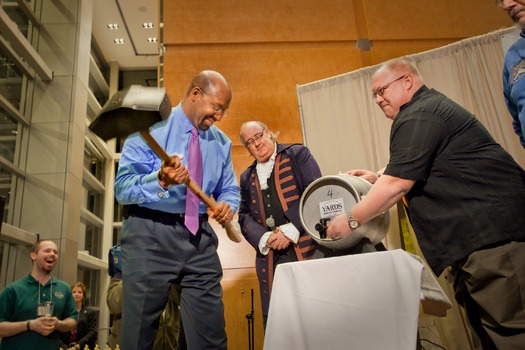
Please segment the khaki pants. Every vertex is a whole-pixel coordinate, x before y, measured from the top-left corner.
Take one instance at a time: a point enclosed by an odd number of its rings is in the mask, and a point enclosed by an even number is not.
[[[510,350],[525,349],[525,242],[511,242],[491,248],[479,250],[472,253],[462,262],[453,267],[455,296],[459,304],[465,308],[469,322],[474,334],[474,340],[480,343],[477,348],[487,349]]]

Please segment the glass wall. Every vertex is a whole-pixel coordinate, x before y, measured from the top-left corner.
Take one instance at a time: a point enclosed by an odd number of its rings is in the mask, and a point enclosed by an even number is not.
[[[12,192],[16,177],[23,175],[23,171],[18,167],[18,148],[20,144],[20,138],[29,126],[28,119],[24,114],[24,102],[28,98],[27,80],[33,80],[34,76],[29,71],[27,63],[16,52],[12,45],[1,34],[0,39],[0,196],[5,197],[7,203],[4,210],[3,221],[8,220],[10,208],[12,208]],[[1,9],[17,27],[20,32],[27,38],[33,25],[16,1],[2,1]]]
[[[32,111],[37,93],[44,95],[48,86],[55,87],[61,83],[57,77],[41,77],[37,73],[42,71],[33,65],[36,61],[52,72],[48,66],[61,66],[55,62],[46,62],[37,53],[41,25],[39,18],[43,8],[60,11],[67,1],[32,0],[26,1],[21,0],[11,1],[2,0],[0,5],[2,28],[9,28],[0,32],[0,196],[6,197],[6,203],[2,218],[4,225],[0,239],[0,288],[16,279],[23,269],[25,275],[31,267],[25,252],[38,238],[37,232],[27,232],[20,229],[20,218],[23,206],[21,194],[31,186],[48,186],[47,182],[34,180],[28,187],[25,170],[28,162],[28,140],[32,126]],[[107,252],[104,245],[104,220],[106,195],[113,201],[113,189],[106,189],[107,172],[112,170],[106,169],[107,161],[114,162],[114,151],[108,151],[106,143],[96,141],[86,130],[83,165],[82,187],[77,190],[81,198],[80,217],[67,219],[81,224],[78,233],[66,232],[60,239],[78,242],[78,259],[76,279],[85,283],[88,287],[89,306],[99,311],[105,308],[105,295],[104,290],[107,279]],[[108,98],[107,86],[101,89],[99,79],[93,79],[90,71],[88,103],[85,107],[86,125],[93,119]],[[96,68],[97,78],[101,76],[107,81],[107,68],[93,49],[91,60]],[[26,52],[34,52],[36,59],[29,59]],[[68,188],[59,184],[49,190]],[[81,8],[78,0],[79,10],[70,12],[79,15]],[[77,25],[80,19],[72,19],[73,26]],[[67,208],[67,204],[58,203],[57,207]],[[70,198],[66,192],[64,202]],[[45,15],[50,16],[49,10]],[[40,119],[47,117],[40,115]],[[62,249],[60,255],[63,260]],[[52,137],[48,134],[43,137]],[[17,256],[18,246],[20,251]]]

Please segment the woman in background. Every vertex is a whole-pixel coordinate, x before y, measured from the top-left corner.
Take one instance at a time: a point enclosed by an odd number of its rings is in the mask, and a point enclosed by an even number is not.
[[[78,282],[71,286],[73,296],[75,300],[78,312],[77,327],[72,331],[60,334],[59,345],[63,349],[74,350],[78,349],[83,350],[87,345],[89,349],[94,349],[96,344],[98,334],[97,333],[97,320],[95,311],[88,309],[85,304],[86,294],[86,287],[82,282]]]

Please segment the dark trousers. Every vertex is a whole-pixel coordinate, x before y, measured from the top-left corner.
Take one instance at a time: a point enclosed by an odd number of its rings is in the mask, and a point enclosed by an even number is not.
[[[511,242],[494,248],[479,250],[472,253],[462,262],[453,267],[455,296],[459,304],[464,307],[472,330],[476,348],[505,350],[514,349],[525,349],[525,242]]]
[[[143,350],[152,348],[160,316],[166,305],[171,284],[175,283],[181,285],[181,319],[184,326],[185,339],[189,350],[218,349],[227,349],[221,281],[222,277],[222,267],[217,253],[218,239],[207,220],[202,220],[197,235],[193,235],[184,227],[183,218],[179,222],[163,223],[135,216],[131,216],[124,221],[121,242],[123,265],[123,306],[120,349],[125,350]]]

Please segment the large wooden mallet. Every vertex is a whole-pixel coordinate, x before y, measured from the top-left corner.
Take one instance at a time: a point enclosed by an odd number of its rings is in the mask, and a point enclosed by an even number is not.
[[[151,149],[160,159],[167,163],[172,162],[172,159],[150,134],[149,129],[153,124],[168,118],[171,112],[171,105],[164,89],[153,87],[145,87],[137,85],[133,85],[128,88],[117,92],[105,105],[97,116],[89,126],[90,130],[105,141],[117,137],[124,137],[130,134],[138,131]],[[196,195],[213,211],[216,209],[217,205],[216,201],[204,193],[198,184],[197,185],[190,177],[184,185]],[[242,237],[238,231],[232,223],[229,222],[223,225],[228,237],[235,242],[240,242]]]

